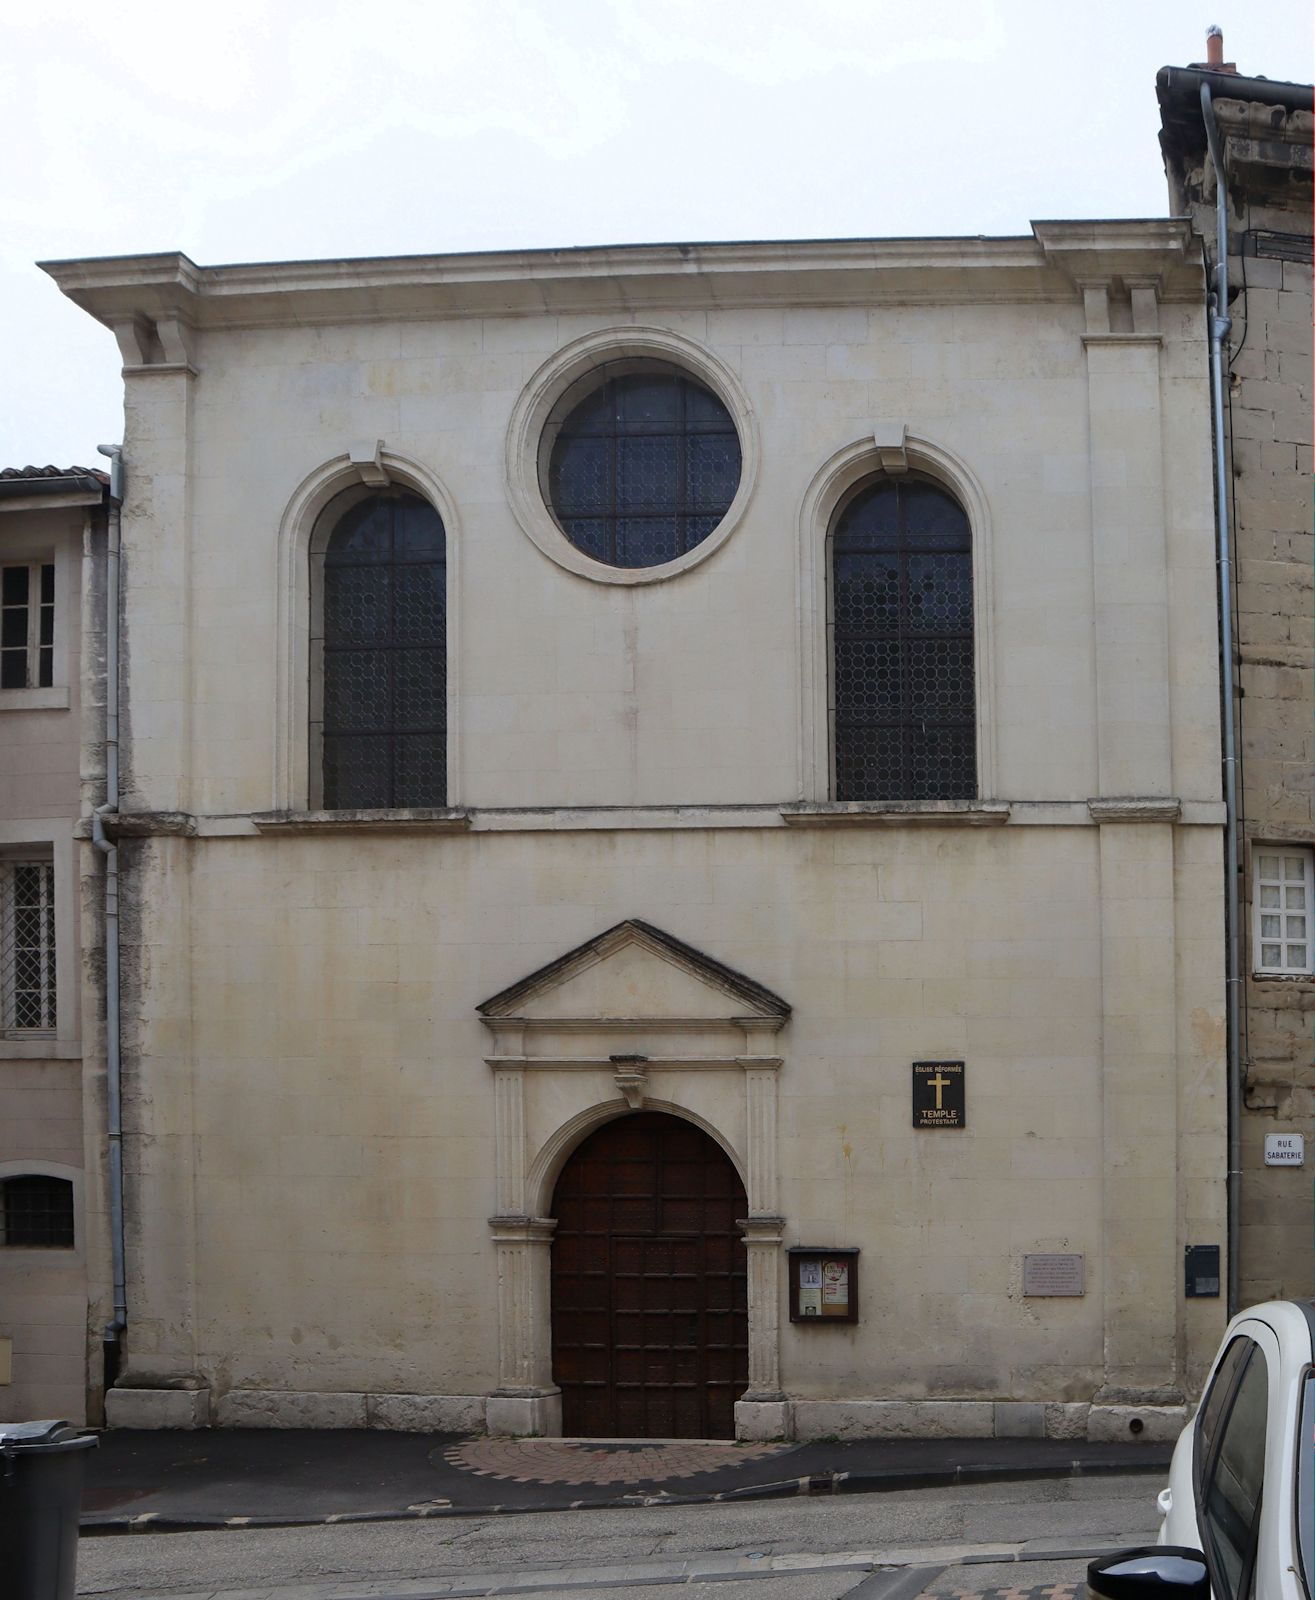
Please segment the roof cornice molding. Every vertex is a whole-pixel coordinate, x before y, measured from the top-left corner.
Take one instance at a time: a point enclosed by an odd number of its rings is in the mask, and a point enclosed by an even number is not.
[[[1182,221],[1155,220],[1034,224],[1034,237],[980,237],[651,245],[310,261],[199,267],[181,252],[40,263],[65,294],[119,333],[140,319],[202,330],[463,316],[589,313],[632,315],[649,308],[1068,301],[1074,294],[1068,256],[1079,246],[1117,263],[1140,261],[1138,276],[1152,274],[1187,298],[1199,298],[1200,282],[1186,264]]]
[[[1142,221],[1034,221],[1032,230],[1048,264],[1065,275],[1079,291],[1094,283],[1155,283],[1161,299],[1199,299],[1202,291],[1199,260],[1191,252],[1193,236],[1191,219],[1181,217]]]

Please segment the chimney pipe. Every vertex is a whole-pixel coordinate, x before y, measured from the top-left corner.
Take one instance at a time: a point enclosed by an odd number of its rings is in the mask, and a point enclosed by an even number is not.
[[[1218,71],[1224,69],[1223,48],[1223,37],[1222,30],[1219,25],[1215,24],[1209,27],[1207,31],[1207,67],[1211,70]]]

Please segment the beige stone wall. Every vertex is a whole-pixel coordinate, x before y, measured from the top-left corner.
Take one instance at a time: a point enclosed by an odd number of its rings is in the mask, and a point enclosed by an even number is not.
[[[0,503],[0,561],[51,561],[56,569],[56,656],[50,689],[0,691],[0,856],[39,856],[54,861],[58,1023],[52,1034],[29,1038],[0,1030],[0,1176],[47,1172],[75,1184],[75,1249],[0,1248],[0,1339],[11,1342],[11,1382],[0,1385],[0,1421],[44,1416],[85,1420],[87,1379],[87,1227],[84,1201],[81,1030],[81,970],[78,869],[73,832],[79,809],[82,742],[82,628],[84,542],[89,536],[88,507],[36,501]]]
[[[1164,1016],[1102,989],[1101,877],[1112,870],[1097,826],[899,832],[718,829],[386,839],[160,841],[138,864],[145,894],[186,873],[190,879],[190,971],[152,936],[141,954],[150,976],[128,1110],[133,1364],[163,1377],[199,1372],[216,1388],[481,1395],[496,1387],[496,1276],[487,1220],[497,1209],[489,1038],[474,1009],[486,996],[623,918],[637,914],[783,994],[795,1007],[780,1047],[780,1204],[790,1242],[859,1244],[863,1251],[864,1318],[854,1330],[784,1329],[781,1382],[797,1398],[1090,1400],[1107,1378],[1110,1306],[1123,1326],[1122,1384],[1140,1389],[1196,1381],[1218,1335],[1218,1303],[1182,1303],[1178,1208],[1195,1238],[1219,1238],[1222,1093],[1217,930],[1199,914],[1217,892],[1216,830],[1136,824],[1120,829],[1129,873],[1110,918],[1127,984],[1163,997]],[[961,1134],[911,1131],[909,1062],[941,1055],[968,1061],[969,1128]],[[527,1103],[526,1162],[571,1115],[617,1096],[607,1071],[535,1077]],[[742,1153],[746,1136],[739,1087],[704,1072],[656,1072],[654,1095],[702,1116]],[[1021,1256],[1030,1249],[1086,1254],[1088,1292],[1079,1300],[1024,1300]],[[656,1037],[600,1040],[597,1051],[671,1049]],[[176,1054],[189,988],[191,1060]],[[1132,1080],[1111,1117],[1111,1075]]]
[[[1173,224],[1047,225],[1035,241],[970,241],[900,267],[902,245],[871,247],[901,278],[831,278],[848,247],[806,247],[727,287],[716,256],[653,287],[630,256],[565,285],[556,260],[502,262],[498,313],[479,301],[444,316],[389,277],[353,317],[267,299],[191,307],[188,332],[142,289],[167,360],[121,329],[128,359],[125,806],[139,835],[124,844],[129,1376],[142,1385],[203,1381],[222,1421],[471,1417],[520,1369],[544,1386],[542,1192],[524,1191],[565,1130],[625,1105],[606,1057],[636,1049],[653,1057],[651,1097],[709,1125],[742,1163],[758,1228],[752,1359],[816,1431],[883,1426],[859,1402],[968,1404],[955,1426],[993,1426],[995,1403],[1055,1404],[1055,1431],[1126,1430],[1125,1406],[1176,1406],[1215,1346],[1223,1303],[1183,1301],[1182,1245],[1224,1242],[1222,1023],[1218,744],[1208,434],[1198,275]],[[976,546],[981,801],[957,819],[870,815],[842,828],[826,794],[824,537],[846,474],[879,470],[882,449],[952,485],[969,511]],[[338,833],[306,813],[306,552],[317,513],[358,477],[349,454],[380,439],[384,468],[441,505],[448,524],[452,822],[396,833],[363,822]],[[617,331],[690,349],[727,378],[757,473],[726,542],[672,579],[647,585],[590,581],[544,553],[517,510],[513,423],[547,362]],[[480,1002],[626,918],[642,918],[784,996],[794,1008],[770,1063],[681,1061],[678,1050],[735,1018],[658,1011],[617,1028],[606,992],[499,1101]],[[863,1318],[854,1329],[780,1329],[780,1245],[831,1242],[863,1249]],[[912,1132],[909,1063],[942,1055],[968,1062],[970,1124],[961,1135]],[[1080,1251],[1088,1274],[1081,1298],[1023,1298],[1023,1253]]]

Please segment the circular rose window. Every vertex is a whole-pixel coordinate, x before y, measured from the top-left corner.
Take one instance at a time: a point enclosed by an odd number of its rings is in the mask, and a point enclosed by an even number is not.
[[[544,435],[541,476],[545,500],[561,533],[584,555],[613,568],[650,568],[675,561],[704,542],[725,518],[740,485],[742,461],[740,437],[727,407],[709,388],[678,370],[656,362],[626,361],[603,366],[569,389],[554,408]]]

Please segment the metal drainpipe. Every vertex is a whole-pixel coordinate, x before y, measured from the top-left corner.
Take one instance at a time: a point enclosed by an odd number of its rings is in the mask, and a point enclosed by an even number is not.
[[[105,834],[104,819],[119,813],[119,590],[123,477],[122,446],[101,444],[97,449],[111,461],[108,521],[106,593],[106,726],[105,739],[106,799],[92,814],[93,843],[107,858],[104,891],[105,942],[107,1121],[113,1292],[113,1315],[102,1336],[105,1342],[115,1347],[115,1369],[127,1323],[122,1145],[119,886],[118,848]]]
[[[1226,817],[1226,902],[1228,1061],[1228,1163],[1227,1186],[1228,1230],[1228,1316],[1236,1314],[1239,1298],[1242,1062],[1240,1033],[1242,1006],[1240,959],[1234,660],[1232,616],[1232,574],[1224,398],[1224,343],[1232,326],[1228,311],[1228,196],[1221,144],[1208,83],[1201,83],[1200,97],[1205,130],[1216,179],[1216,261],[1209,307],[1209,331],[1215,467],[1216,515],[1220,595],[1224,766]]]

